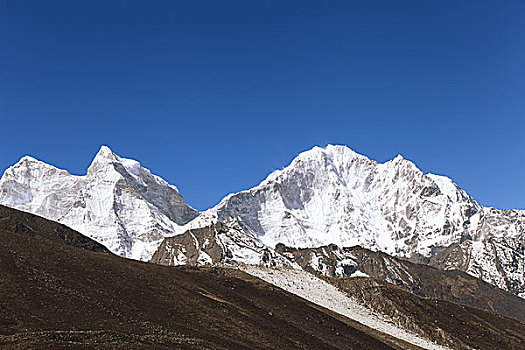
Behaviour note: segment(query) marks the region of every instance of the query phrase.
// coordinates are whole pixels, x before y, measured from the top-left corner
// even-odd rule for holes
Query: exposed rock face
[[[7,169],[0,181],[0,204],[36,214],[64,224],[103,244],[113,252],[122,256],[143,260],[149,259],[165,235],[174,235],[179,227],[197,216],[198,212],[187,205],[175,186],[169,184],[143,167],[136,161],[119,157],[104,145],[94,159],[85,176],[76,176],[30,157],[24,157],[15,165]]]
[[[489,311],[497,312],[503,315],[525,321],[525,300],[461,271],[446,271],[425,265],[413,263],[405,259],[397,258],[381,252],[375,252],[360,247],[342,248],[335,245],[304,249],[290,248],[283,245],[278,245],[276,251],[306,270],[319,276],[343,279],[368,276],[398,286],[419,296],[437,298],[478,308]]]
[[[205,227],[188,231],[176,236],[165,238],[153,256],[151,262],[164,265],[213,265],[217,264],[236,265],[240,263],[270,266],[292,266],[290,262],[260,242],[257,238],[245,233],[238,225],[235,220],[228,220],[223,223],[218,223]]]
[[[451,270],[455,269],[467,272],[471,275],[479,278],[503,289],[525,298],[525,285],[524,281],[525,271],[525,242],[522,236],[521,238],[490,238],[487,240],[475,242],[469,240],[461,243],[455,243],[438,253],[430,259],[430,265],[441,269]]]

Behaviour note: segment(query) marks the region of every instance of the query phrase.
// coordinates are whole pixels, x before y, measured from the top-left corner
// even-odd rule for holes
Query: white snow
[[[471,207],[479,209],[480,205],[454,185],[450,179],[433,175],[427,176],[412,163],[400,156],[389,162],[381,164],[356,153],[347,147],[330,145],[325,148],[316,147],[297,156],[288,167],[270,174],[261,184],[249,190],[227,196],[215,207],[205,212],[187,227],[193,227],[230,217],[237,217],[268,246],[273,247],[278,243],[296,247],[316,247],[332,243],[342,246],[361,245],[368,248],[402,256],[409,256],[416,252],[429,256],[433,245],[446,246],[460,239],[465,219],[465,211]],[[452,228],[450,234],[442,235],[443,226],[448,221]],[[423,196],[424,190],[428,195]]]
[[[357,270],[349,277],[369,277],[369,275],[361,271]]]

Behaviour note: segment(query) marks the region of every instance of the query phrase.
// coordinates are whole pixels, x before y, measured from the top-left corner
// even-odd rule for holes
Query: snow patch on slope
[[[286,268],[271,268],[245,265],[241,267],[242,270],[267,282],[272,284],[309,301],[333,311],[369,327],[426,349],[435,349],[440,350],[449,348],[436,344],[426,339],[424,339],[399,327],[386,317],[376,313],[362,305],[332,285],[303,270]]]

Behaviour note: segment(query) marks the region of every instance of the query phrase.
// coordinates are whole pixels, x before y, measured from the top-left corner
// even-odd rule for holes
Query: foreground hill
[[[416,349],[411,345],[384,335],[306,301],[238,270],[218,268],[167,267],[125,259],[112,254],[95,242],[63,226],[26,213],[0,206],[0,349],[171,349],[175,348],[212,349]]]
[[[389,316],[397,324],[415,333],[443,344],[447,344],[453,349],[517,349],[525,347],[525,336],[523,332],[524,324],[518,325],[515,321],[494,313],[484,312],[468,306],[458,307],[458,305],[447,301],[433,298],[422,298],[384,281],[371,278],[356,277],[358,278],[327,278],[328,281],[350,295],[377,312]]]
[[[29,214],[0,206],[0,349],[170,349],[176,348],[203,349],[414,349],[418,347],[356,322],[321,306],[330,301],[328,297],[314,304],[286,291],[309,298],[303,291],[322,285],[315,281],[310,286],[298,284],[299,278],[287,278],[291,273],[251,266],[248,270],[264,279],[277,278],[273,285],[237,269],[213,267],[170,267],[144,263],[119,257],[108,252],[104,247],[66,227]],[[450,302],[441,324],[451,315],[460,315],[464,335],[472,340],[466,343],[480,349],[525,349],[525,325],[512,319],[479,311],[472,312]],[[432,327],[433,321],[409,310],[404,312],[412,317],[414,322],[424,322],[421,328]],[[441,340],[444,344],[455,336],[444,326]],[[316,278],[302,270],[290,269],[295,274],[307,274],[312,281]]]

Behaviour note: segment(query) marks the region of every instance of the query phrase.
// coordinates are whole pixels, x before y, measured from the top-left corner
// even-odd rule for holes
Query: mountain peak
[[[38,160],[28,155],[23,156],[21,159],[20,159],[18,163],[29,162],[39,162]]]
[[[92,173],[95,169],[99,169],[104,167],[115,162],[119,162],[122,160],[108,147],[103,144],[95,156],[91,164],[88,169],[88,174]]]
[[[104,145],[102,145],[96,155],[94,159],[95,160],[105,160],[114,161],[118,159],[118,157],[108,146]]]
[[[299,154],[294,160],[302,160],[316,158],[320,157],[332,159],[341,157],[347,159],[351,159],[359,156],[366,157],[354,151],[350,148],[344,145],[338,145],[328,144],[326,147],[316,146]]]
[[[36,164],[50,167],[52,166],[39,160],[33,157],[28,155],[25,155],[12,167],[25,166],[32,164]]]
[[[399,154],[391,160],[394,162],[398,162],[406,159],[400,154]]]
[[[342,152],[340,153],[346,152],[357,153],[352,150],[352,149],[345,145],[332,144],[328,144],[325,148],[326,151],[331,152]]]
[[[345,145],[336,145],[328,144],[325,149],[325,152],[331,155],[333,159],[334,156],[338,157],[342,157],[342,159],[366,158],[368,159],[368,157],[356,152],[352,149],[349,147]]]

